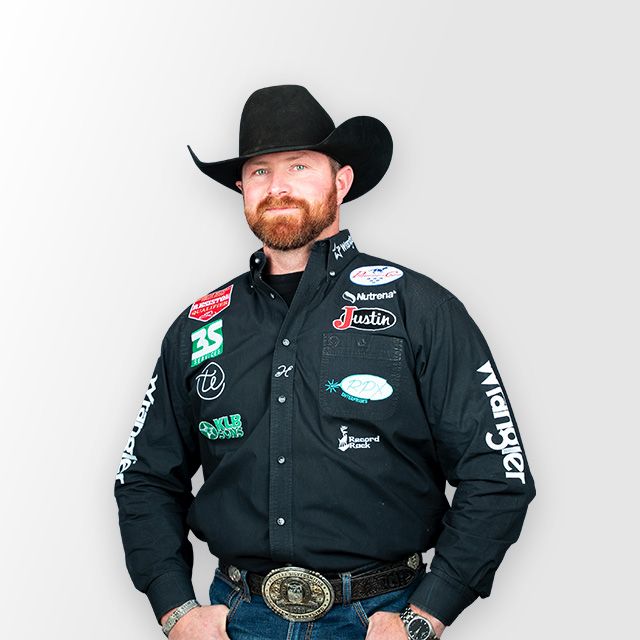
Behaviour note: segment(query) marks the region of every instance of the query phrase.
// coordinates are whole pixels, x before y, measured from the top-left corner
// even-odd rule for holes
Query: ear
[[[354,178],[354,173],[352,167],[348,165],[344,165],[336,174],[336,184],[338,204],[342,204],[344,198],[351,188]]]
[[[235,183],[240,192],[242,193],[242,182],[240,179],[239,181],[235,181],[237,182]]]

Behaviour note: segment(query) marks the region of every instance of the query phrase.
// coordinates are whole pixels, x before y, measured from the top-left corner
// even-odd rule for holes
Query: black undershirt
[[[269,274],[262,274],[263,281],[271,287],[284,299],[288,306],[290,306],[302,276],[303,272],[296,272],[292,273],[282,274],[277,275]]]

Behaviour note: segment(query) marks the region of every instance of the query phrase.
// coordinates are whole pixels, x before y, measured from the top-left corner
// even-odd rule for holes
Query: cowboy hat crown
[[[190,147],[188,148],[194,161],[203,173],[227,187],[237,191],[236,182],[240,179],[242,166],[250,158],[265,154],[297,150],[310,150],[320,152],[336,159],[342,166],[349,165],[354,169],[354,182],[343,202],[352,200],[368,192],[382,179],[390,164],[393,146],[391,136],[385,125],[375,118],[367,116],[356,116],[335,127],[333,120],[306,88],[295,85],[281,85],[257,90],[247,99],[241,116],[239,138],[239,156],[228,160],[207,163],[200,161]]]

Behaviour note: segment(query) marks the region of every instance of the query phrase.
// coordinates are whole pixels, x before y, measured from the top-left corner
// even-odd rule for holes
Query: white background
[[[638,432],[637,241],[639,147],[638,14],[635,2],[554,1],[412,2],[406,1],[214,2],[36,0],[3,4],[0,11],[2,278],[2,635],[11,638],[161,638],[146,598],[134,590],[125,569],[111,488],[121,452],[145,392],[164,333],[177,314],[197,298],[245,270],[257,242],[245,227],[240,197],[199,173],[187,152],[188,143],[205,162],[236,156],[239,116],[247,96],[258,87],[287,83],[305,84],[338,123],[360,113],[379,117],[393,132],[396,153],[388,174],[376,190],[343,208],[342,217],[361,249],[426,273],[460,296],[490,343],[515,408],[538,489],[521,537],[499,569],[491,598],[474,603],[445,634],[447,639],[630,637],[636,624],[638,557],[635,527]],[[198,543],[195,581],[198,597],[204,601],[215,562]]]

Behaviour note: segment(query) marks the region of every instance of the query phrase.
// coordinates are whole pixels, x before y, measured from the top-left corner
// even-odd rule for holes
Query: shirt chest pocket
[[[402,339],[390,336],[325,333],[323,339],[319,398],[321,409],[330,415],[343,418],[382,419],[388,418],[395,412],[399,396],[402,373],[404,344]]]

